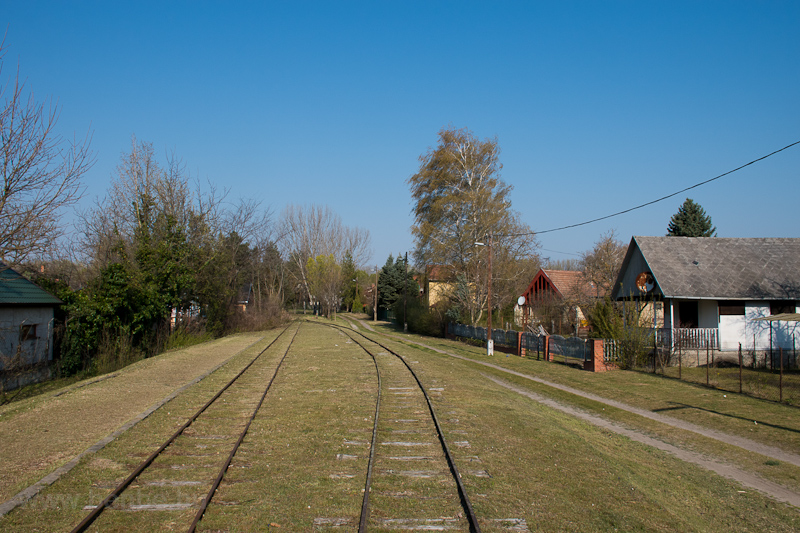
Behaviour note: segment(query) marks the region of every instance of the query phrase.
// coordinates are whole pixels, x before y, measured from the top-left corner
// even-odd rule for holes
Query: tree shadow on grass
[[[735,415],[701,407],[694,406],[678,402],[668,402],[675,406],[659,409],[653,409],[653,412],[657,412],[660,413],[670,411],[674,411],[686,409],[692,409],[711,413],[730,418],[738,419],[749,422],[756,422],[761,425],[777,429],[791,432],[800,433],[800,429],[775,424],[761,420],[755,420],[752,418]]]

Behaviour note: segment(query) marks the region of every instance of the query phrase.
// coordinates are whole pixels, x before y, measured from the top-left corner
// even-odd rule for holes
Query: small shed
[[[64,303],[63,302],[3,263],[0,263],[0,375],[4,389],[11,389],[49,377],[49,364],[53,359],[53,328],[55,307]]]

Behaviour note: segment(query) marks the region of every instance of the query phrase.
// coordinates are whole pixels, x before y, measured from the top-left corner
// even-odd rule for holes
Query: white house
[[[62,304],[61,300],[50,294],[4,264],[0,262],[0,378],[5,389],[10,389],[49,377],[49,364],[53,358],[53,327],[55,306]]]
[[[740,238],[650,237],[634,236],[631,240],[611,297],[617,300],[631,299],[652,302],[654,310],[654,323],[669,331],[671,340],[685,336],[710,339],[713,347],[722,350],[738,350],[740,342],[744,350],[792,349],[795,344],[800,348],[800,326],[795,322],[782,321],[776,322],[758,321],[753,319],[784,313],[797,313],[800,300],[800,238]]]

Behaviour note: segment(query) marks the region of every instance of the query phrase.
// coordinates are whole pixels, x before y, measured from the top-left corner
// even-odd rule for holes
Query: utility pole
[[[487,355],[492,356],[493,352],[492,325],[492,258],[493,254],[492,249],[493,235],[492,231],[489,232],[488,251],[489,256],[488,261],[488,294],[487,298],[488,308],[487,333]]]
[[[378,267],[376,264],[375,269],[376,279],[375,283],[374,298],[374,304],[373,308],[374,314],[374,322],[377,322],[377,316],[378,294]]]
[[[404,328],[404,333],[408,331],[407,316],[407,285],[408,269],[408,265],[407,260],[408,262],[407,252],[405,253],[404,268]]]

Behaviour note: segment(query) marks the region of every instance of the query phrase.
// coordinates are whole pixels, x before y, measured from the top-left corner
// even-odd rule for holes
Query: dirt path
[[[264,337],[261,333],[231,336],[142,361],[102,378],[85,381],[53,394],[32,398],[4,406],[0,411],[0,433],[2,440],[0,447],[0,503],[0,516],[31,497],[76,465],[82,456],[100,449],[185,389],[215,370],[242,351]],[[38,479],[33,485],[23,488]]]
[[[487,374],[482,375],[499,385],[546,405],[639,442],[658,448],[683,460],[692,463],[766,494],[779,501],[788,503],[796,507],[800,507],[800,494],[736,467],[717,458],[712,458],[674,446],[653,438],[639,431],[631,429],[578,409],[557,402],[553,400],[526,390]],[[711,429],[605,398],[577,389],[511,370],[498,365],[451,353],[399,335],[386,335],[451,357],[478,364],[509,374],[520,377],[657,421],[664,424],[695,433],[777,460],[800,466],[800,455],[795,454],[745,438]],[[366,322],[358,321],[365,329],[375,332]]]
[[[482,375],[497,384],[533,400],[602,428],[609,430],[633,440],[656,448],[666,452],[684,461],[695,464],[722,476],[736,481],[747,487],[757,490],[779,501],[788,503],[796,507],[800,507],[800,495],[778,484],[769,481],[724,462],[709,458],[705,455],[689,451],[648,436],[640,432],[609,421],[599,416],[588,413],[526,390],[487,374]]]

